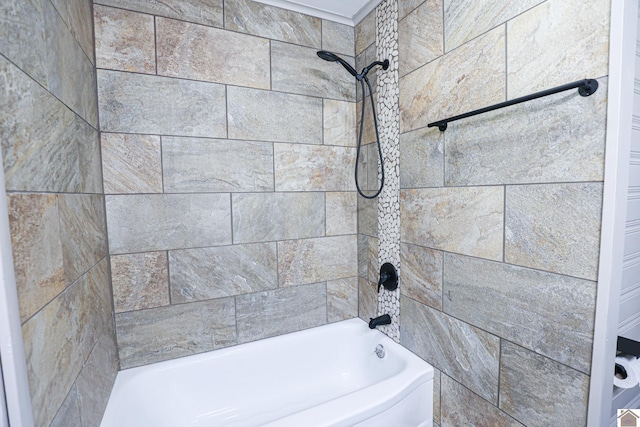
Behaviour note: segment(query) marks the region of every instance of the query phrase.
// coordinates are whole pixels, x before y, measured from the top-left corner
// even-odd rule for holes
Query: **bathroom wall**
[[[256,340],[358,316],[356,192],[354,184],[356,91],[352,76],[337,64],[323,61],[315,55],[320,48],[333,51],[354,62],[354,28],[246,0],[151,2],[128,0],[95,1],[96,55],[104,180],[118,347],[122,369]]]
[[[106,226],[100,156],[91,5],[89,1],[5,1],[0,4],[0,134],[17,288],[31,395],[36,426],[97,426],[102,414],[118,368],[108,267]]]
[[[438,426],[478,425],[513,426],[585,425],[586,417],[598,262],[605,137],[609,19],[609,0],[570,2],[559,0],[533,0],[522,2],[443,0],[399,1],[400,137],[401,343],[436,367],[435,420]],[[600,89],[586,99],[573,90],[450,124],[445,133],[426,126],[429,122],[584,78],[598,78]]]

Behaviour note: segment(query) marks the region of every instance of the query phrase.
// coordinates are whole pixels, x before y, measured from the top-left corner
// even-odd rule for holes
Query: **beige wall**
[[[604,156],[606,110],[609,1],[570,2],[555,0],[518,2],[430,0],[423,2],[399,0],[400,109],[401,113],[400,159],[401,273],[401,343],[436,366],[435,421],[440,426],[475,425],[585,425],[593,333]],[[601,87],[592,97],[582,98],[574,90],[450,124],[446,133],[426,126],[429,122],[584,78],[597,78]]]
[[[106,226],[100,156],[91,5],[89,1],[36,1],[5,1],[0,6],[0,131],[19,304],[35,420],[37,426],[98,425],[118,368],[108,267]]]
[[[170,5],[132,1],[102,0],[95,5],[97,70],[107,217],[119,352],[123,368],[225,347],[357,316],[357,259],[356,196],[352,175],[355,152],[355,87],[351,76],[335,64],[320,60],[315,54],[320,48],[335,51],[353,62],[354,28],[244,0],[232,0],[222,1],[180,2]]]

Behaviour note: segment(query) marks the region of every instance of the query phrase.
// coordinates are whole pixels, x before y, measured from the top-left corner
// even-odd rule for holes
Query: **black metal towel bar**
[[[557,93],[576,88],[581,96],[585,97],[595,93],[598,87],[598,82],[594,79],[585,79],[570,83],[511,100],[469,112],[449,118],[429,123],[427,127],[438,127],[440,131],[446,131],[448,123],[480,114],[517,104]]]
[[[640,357],[640,342],[629,339],[624,337],[618,336],[617,341],[617,350],[623,353],[635,356],[636,357]]]

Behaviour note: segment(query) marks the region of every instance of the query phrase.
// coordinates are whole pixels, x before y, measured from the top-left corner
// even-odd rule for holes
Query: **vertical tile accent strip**
[[[378,69],[377,88],[378,97],[377,108],[381,146],[385,165],[385,185],[378,199],[378,220],[379,250],[378,257],[380,265],[388,261],[396,266],[400,275],[400,255],[399,178],[399,143],[400,127],[398,57],[398,0],[387,0],[376,8],[376,55],[378,60],[390,59],[390,67],[386,70]],[[393,291],[382,290],[378,295],[378,315],[390,313],[392,319],[392,324],[379,328],[393,340],[399,341],[400,288]]]

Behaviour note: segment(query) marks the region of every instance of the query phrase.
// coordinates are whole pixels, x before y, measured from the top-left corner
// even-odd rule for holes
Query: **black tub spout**
[[[374,329],[378,326],[391,324],[391,318],[389,314],[385,314],[374,318],[370,318],[369,325],[369,329]]]

